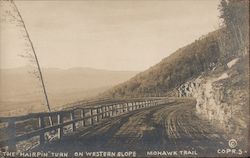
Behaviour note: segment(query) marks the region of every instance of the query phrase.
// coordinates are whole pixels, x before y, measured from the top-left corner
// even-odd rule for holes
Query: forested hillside
[[[141,73],[137,75],[130,80],[107,91],[104,95],[111,97],[130,97],[153,96],[157,96],[174,95],[169,93],[172,89],[180,85],[187,80],[197,76],[202,72],[209,69],[213,67],[212,63],[216,63],[220,56],[218,43],[217,38],[219,31],[215,31],[188,45],[178,50],[174,53],[168,57],[164,58],[160,63]]]
[[[102,96],[109,97],[126,97],[161,96],[175,96],[177,95],[174,90],[187,81],[211,70],[218,66],[221,66],[236,57],[241,56],[248,52],[249,46],[248,31],[249,27],[248,23],[248,2],[246,1],[229,0],[229,1],[222,0],[218,8],[221,13],[220,17],[223,21],[221,28],[204,36],[192,43],[178,50],[168,57],[162,60],[161,62],[147,70],[137,75],[128,81],[113,88],[105,92]]]

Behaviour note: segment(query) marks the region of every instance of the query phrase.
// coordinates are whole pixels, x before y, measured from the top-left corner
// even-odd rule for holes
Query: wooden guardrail
[[[17,151],[17,143],[21,141],[25,141],[38,136],[39,138],[39,144],[41,145],[45,144],[47,140],[46,137],[46,133],[53,132],[57,137],[57,139],[62,139],[65,134],[65,127],[70,125],[70,132],[75,132],[78,128],[82,127],[91,126],[97,123],[106,118],[118,116],[135,110],[157,105],[162,101],[160,98],[151,98],[147,99],[141,99],[121,100],[109,101],[98,103],[99,102],[92,103],[83,107],[77,107],[65,110],[48,113],[34,113],[22,116],[14,117],[0,117],[0,123],[5,132],[5,136],[1,136],[0,144],[0,148],[3,148],[8,151]],[[53,121],[53,125],[49,125],[48,117],[51,117]],[[22,129],[27,126],[30,128],[24,130]]]

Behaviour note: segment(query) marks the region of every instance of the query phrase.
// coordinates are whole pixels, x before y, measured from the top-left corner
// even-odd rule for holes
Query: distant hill
[[[52,108],[65,104],[82,100],[88,98],[93,97],[102,92],[113,86],[123,82],[134,76],[139,72],[133,71],[114,71],[102,70],[90,68],[83,68],[79,67],[70,69],[46,68],[42,69],[48,93]],[[20,113],[24,113],[28,111],[39,111],[46,106],[41,105],[45,102],[44,101],[42,90],[40,83],[34,76],[31,72],[35,70],[31,67],[25,67],[6,69],[0,69],[0,106],[1,112],[12,110],[19,110]]]
[[[212,68],[214,63],[220,58],[219,48],[217,38],[219,31],[212,32],[190,44],[178,50],[169,56],[165,58],[160,62],[156,65],[143,72],[140,73],[131,79],[119,85],[118,85],[102,94],[102,96],[111,97],[120,97],[124,98],[129,97],[154,96],[159,96],[174,95],[171,90],[185,82],[190,79],[196,77],[203,72],[207,70]]]

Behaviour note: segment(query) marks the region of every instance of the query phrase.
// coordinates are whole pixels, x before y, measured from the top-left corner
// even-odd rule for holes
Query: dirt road
[[[68,137],[60,142],[54,143],[43,148],[43,150],[58,151],[126,151],[137,151],[141,155],[145,155],[145,151],[155,151],[166,150],[170,151],[175,150],[195,150],[199,155],[208,155],[211,153],[215,153],[217,149],[227,146],[227,141],[222,138],[222,133],[215,129],[207,122],[198,118],[195,113],[195,101],[190,99],[178,99],[180,100],[171,101],[166,104],[139,110],[107,120],[95,126],[84,130],[84,132],[80,132],[73,136]]]

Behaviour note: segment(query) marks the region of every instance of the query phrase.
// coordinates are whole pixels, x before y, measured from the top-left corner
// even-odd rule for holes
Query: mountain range
[[[135,71],[113,71],[82,67],[75,67],[69,69],[47,68],[43,68],[42,70],[45,83],[49,98],[50,103],[53,108],[66,104],[93,97],[102,92],[114,86],[127,80],[139,72]],[[9,114],[11,110],[13,114],[21,113],[34,112],[42,110],[46,110],[46,106],[41,105],[45,103],[41,83],[38,78],[35,77],[34,72],[36,69],[30,66],[23,67],[4,69],[0,69],[0,103],[1,113],[5,113],[7,110]],[[18,109],[18,112],[15,110]]]

